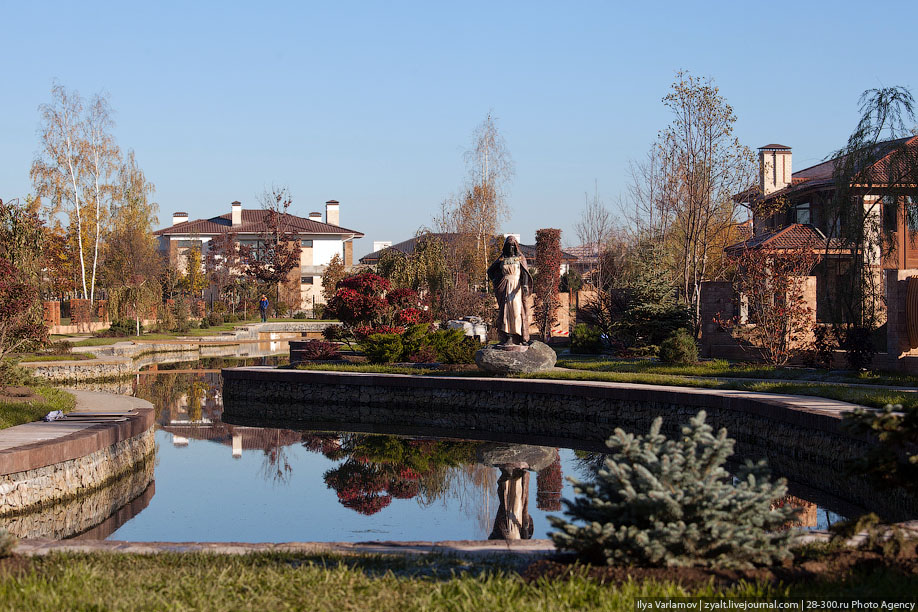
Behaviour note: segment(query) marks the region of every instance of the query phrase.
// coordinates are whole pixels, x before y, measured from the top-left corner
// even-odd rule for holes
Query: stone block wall
[[[632,432],[646,432],[655,417],[664,415],[664,432],[678,436],[680,426],[702,409],[708,412],[708,420],[715,428],[726,427],[740,457],[754,459],[766,458],[773,469],[807,485],[873,509],[885,517],[898,520],[918,512],[915,499],[890,495],[880,500],[868,479],[845,476],[846,461],[863,455],[874,442],[843,431],[838,413],[788,405],[776,397],[737,392],[589,382],[472,378],[432,377],[236,368],[224,370],[224,422],[240,425],[427,435],[468,436],[474,438],[597,450],[617,426]]]

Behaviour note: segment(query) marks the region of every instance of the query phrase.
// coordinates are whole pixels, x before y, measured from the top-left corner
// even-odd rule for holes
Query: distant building
[[[286,215],[286,224],[295,231],[301,246],[300,267],[291,273],[291,278],[299,278],[300,286],[301,307],[309,308],[314,303],[323,303],[321,277],[334,255],[340,255],[348,268],[353,265],[354,240],[364,237],[361,232],[339,226],[340,204],[334,199],[326,202],[325,221],[319,212],[310,213],[308,218]],[[172,215],[172,226],[153,232],[159,239],[161,250],[184,271],[187,250],[199,246],[203,255],[207,253],[209,242],[215,237],[228,232],[236,232],[239,243],[243,245],[257,246],[261,235],[267,230],[265,220],[268,212],[261,209],[243,209],[241,202],[232,202],[231,212],[207,219],[189,220],[187,213],[177,212]]]
[[[455,243],[459,234],[451,233],[431,233],[418,237],[414,237],[395,244],[390,244],[385,248],[377,249],[359,259],[360,264],[374,266],[379,263],[380,258],[386,250],[391,249],[407,255],[413,254],[419,239],[425,236],[430,236],[438,238],[448,245]],[[535,245],[520,244],[520,248],[530,268],[538,268],[538,263],[536,259],[536,249]],[[561,274],[566,273],[569,267],[577,261],[577,257],[566,250],[562,250],[560,268]],[[510,234],[493,236],[495,249],[499,248],[506,236]],[[518,237],[520,234],[511,234]]]

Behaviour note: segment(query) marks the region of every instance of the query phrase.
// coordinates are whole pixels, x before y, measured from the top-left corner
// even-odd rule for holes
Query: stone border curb
[[[0,437],[26,434],[33,441],[0,450],[0,476],[41,468],[85,456],[146,432],[154,426],[155,410],[151,403],[138,398],[75,390],[67,390],[77,398],[77,406],[72,414],[82,411],[98,412],[100,406],[117,409],[124,412],[125,421],[89,424],[81,424],[64,421],[30,423],[0,431]]]

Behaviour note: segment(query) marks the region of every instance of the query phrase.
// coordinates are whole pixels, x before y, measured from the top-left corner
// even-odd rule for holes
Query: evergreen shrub
[[[135,321],[129,320],[118,320],[112,322],[109,328],[100,332],[98,335],[104,337],[119,337],[134,336],[136,333],[136,325]],[[144,332],[143,325],[140,328],[140,333]]]
[[[689,365],[698,362],[698,348],[694,338],[686,329],[680,328],[674,332],[661,343],[659,350],[659,359],[664,363],[676,365]]]
[[[428,343],[436,353],[438,362],[448,364],[465,364],[474,363],[474,354],[482,347],[476,338],[464,334],[462,330],[454,329],[440,329],[428,335]]]
[[[603,344],[601,332],[598,328],[584,324],[577,324],[574,329],[571,338],[571,352],[581,354],[597,354],[602,352],[603,348]]]
[[[722,466],[733,452],[734,442],[722,428],[715,437],[702,410],[684,426],[679,439],[668,439],[660,433],[662,418],[655,419],[647,436],[629,434],[618,428],[606,443],[610,451],[592,482],[581,482],[571,479],[578,497],[573,501],[563,500],[566,515],[584,524],[579,525],[557,517],[549,517],[550,523],[561,531],[550,534],[557,547],[575,551],[591,563],[651,566],[694,566],[736,568],[773,564],[791,556],[788,550],[792,532],[780,528],[795,517],[797,510],[792,507],[771,508],[772,501],[784,495],[787,489],[783,479],[771,483],[764,462],[748,462],[738,471],[736,481]]]
[[[398,334],[371,334],[359,344],[366,355],[370,363],[380,364],[391,363],[399,360],[403,351],[402,337]]]

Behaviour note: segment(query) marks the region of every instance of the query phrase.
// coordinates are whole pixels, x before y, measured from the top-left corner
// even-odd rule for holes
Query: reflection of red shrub
[[[352,500],[342,501],[342,505],[368,516],[376,513],[391,504],[392,498],[389,494],[383,496],[368,496]]]
[[[393,480],[388,484],[387,492],[392,496],[398,499],[409,499],[414,497],[419,493],[420,487],[419,482],[412,480]]]
[[[537,506],[540,510],[551,511],[557,511],[561,510],[561,493],[563,482],[562,472],[560,458],[555,450],[556,458],[551,465],[538,472],[537,477]]]

